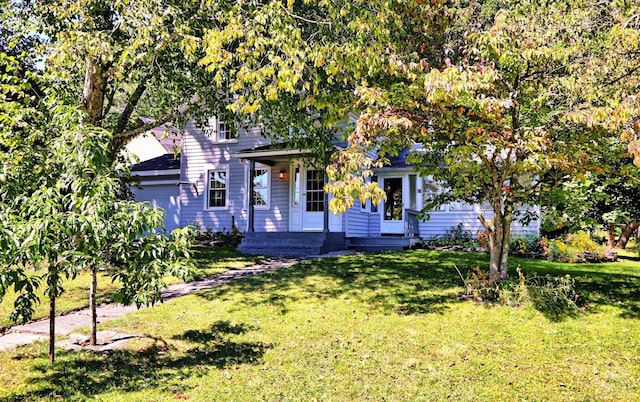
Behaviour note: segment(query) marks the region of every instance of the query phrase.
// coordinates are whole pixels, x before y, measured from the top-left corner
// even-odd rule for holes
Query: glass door
[[[383,177],[381,184],[386,196],[386,201],[382,202],[381,231],[382,234],[404,234],[404,212],[405,208],[404,203],[404,177]]]

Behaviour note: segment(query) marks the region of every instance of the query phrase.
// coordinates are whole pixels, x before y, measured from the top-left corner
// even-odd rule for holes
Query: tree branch
[[[291,17],[295,19],[298,19],[312,24],[321,25],[332,25],[333,21],[319,21],[313,20],[294,14],[287,9],[284,5],[281,5],[281,8]]]
[[[131,95],[124,109],[120,115],[119,115],[117,123],[114,129],[114,134],[119,134],[124,132],[131,116],[136,106],[143,94],[146,89],[146,82],[149,78],[150,74],[151,73],[144,75]]]
[[[637,66],[631,69],[624,74],[616,78],[604,83],[604,86],[609,86],[615,84],[625,78],[631,75],[640,70],[640,65],[637,65]]]
[[[113,139],[127,139],[139,134],[173,121],[175,117],[175,113],[171,113],[166,115],[158,121],[154,121],[150,123],[144,124],[131,130],[125,131],[118,133],[114,133]]]

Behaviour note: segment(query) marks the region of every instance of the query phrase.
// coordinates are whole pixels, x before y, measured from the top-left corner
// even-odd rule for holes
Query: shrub
[[[232,230],[228,232],[224,230],[215,232],[208,227],[205,231],[200,225],[195,225],[196,229],[195,240],[200,243],[217,243],[222,246],[232,247],[234,248],[238,246],[244,237],[244,234],[234,227]]]
[[[577,252],[574,250],[570,250],[569,246],[563,241],[559,239],[553,239],[549,241],[548,254],[548,258],[553,261],[560,262],[573,262],[577,261]]]
[[[516,267],[517,277],[502,281],[497,281],[491,278],[477,267],[470,274],[465,282],[466,286],[465,297],[470,297],[477,302],[502,304],[512,306],[520,306],[528,304],[532,304],[538,309],[556,318],[561,314],[577,312],[582,302],[575,289],[575,280],[568,275],[555,277],[548,274],[543,276],[531,273],[527,279],[520,268]]]
[[[510,254],[515,255],[525,255],[537,253],[540,253],[540,239],[534,234],[530,234],[522,236],[514,236],[510,238]]]
[[[549,241],[547,258],[553,261],[570,263],[581,262],[598,262],[607,261],[606,251],[606,247],[600,245],[596,242],[592,240],[590,236],[585,232],[578,232],[574,234],[567,235],[565,239],[554,239]]]
[[[599,246],[596,242],[592,240],[589,234],[583,231],[581,231],[567,236],[567,242],[573,247],[580,250],[592,252],[597,250]]]
[[[459,246],[467,248],[478,248],[480,245],[479,238],[466,229],[464,227],[462,223],[458,223],[457,225],[452,227],[443,234],[438,236],[434,236],[430,238],[425,239],[424,242],[426,246],[435,247],[444,247]]]

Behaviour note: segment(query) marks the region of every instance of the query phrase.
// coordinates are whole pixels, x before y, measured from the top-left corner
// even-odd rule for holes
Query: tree
[[[608,231],[608,247],[613,248],[625,248],[630,237],[640,225],[640,190],[637,170],[627,152],[627,144],[615,138],[608,142],[601,155],[596,156],[598,163],[601,168],[576,178],[553,191],[544,197],[546,221],[553,223],[547,230],[562,232],[582,230],[604,229]],[[621,225],[622,229],[618,238],[617,229]]]
[[[3,247],[0,256],[0,300],[11,285],[19,295],[12,316],[15,320],[28,320],[33,312],[33,304],[38,301],[35,290],[43,284],[50,303],[50,361],[54,361],[55,302],[63,291],[63,280],[75,276],[81,268],[89,269],[92,274],[91,304],[93,312],[92,341],[95,345],[95,275],[98,269],[107,268],[114,279],[123,282],[119,300],[125,303],[152,304],[159,301],[165,273],[184,276],[189,244],[188,229],[176,231],[169,237],[162,232],[162,211],[127,200],[122,194],[129,173],[114,159],[118,143],[110,132],[94,124],[87,124],[87,114],[66,103],[51,79],[55,74],[44,76],[33,65],[37,52],[24,44],[19,31],[3,31],[3,50],[0,54],[0,80],[2,103],[0,110],[0,158],[2,164],[0,198],[0,243]],[[18,21],[13,7],[3,8],[3,21],[13,22]]]
[[[369,2],[365,5],[348,2],[272,2],[238,3],[216,17],[222,22],[204,32],[205,58],[201,60],[220,82],[230,80],[236,95],[229,108],[251,113],[268,112],[271,105],[287,100],[297,111],[308,112],[311,105],[321,125],[356,121],[352,132],[345,126],[350,146],[336,155],[327,171],[332,182],[325,188],[335,194],[330,208],[340,212],[352,205],[355,199],[379,198],[384,196],[376,186],[367,183],[368,167],[383,165],[385,156],[420,143],[424,145],[411,155],[417,171],[441,181],[448,191],[433,200],[433,205],[452,200],[490,203],[494,217],[479,217],[490,239],[490,270],[494,280],[506,279],[510,229],[513,219],[529,219],[531,215],[518,217],[518,207],[537,203],[541,194],[592,168],[591,156],[600,152],[600,138],[615,133],[631,118],[631,101],[622,102],[637,74],[633,61],[615,64],[610,57],[622,40],[631,55],[633,32],[620,33],[631,6],[578,0],[566,2],[521,2],[493,1],[464,3],[424,2]],[[601,118],[616,104],[624,104],[614,122]],[[603,79],[602,70],[622,74],[615,82]],[[373,152],[381,158],[375,161],[370,156]]]
[[[197,66],[198,55],[185,53],[197,45],[197,35],[209,21],[206,17],[218,9],[217,2],[210,5],[198,1],[172,2],[149,0],[132,2],[120,1],[67,0],[59,2],[38,1],[4,2],[2,21],[14,27],[12,42],[17,37],[37,36],[40,47],[30,53],[31,59],[41,59],[49,86],[58,93],[58,100],[70,105],[78,99],[80,107],[84,112],[81,122],[85,129],[91,132],[97,128],[105,129],[112,134],[100,136],[110,154],[101,166],[109,166],[117,157],[119,150],[130,138],[151,128],[170,122],[178,125],[188,118],[186,111],[190,108],[191,115],[201,116],[215,112],[218,116],[230,114],[216,101],[218,97],[226,98],[225,92],[202,91],[209,79],[205,71]],[[95,323],[95,303],[96,273],[106,258],[101,250],[93,264],[88,265],[93,277],[88,295]],[[102,224],[111,223],[106,220],[109,210],[93,204],[85,204],[95,210],[84,212],[103,219]],[[158,250],[171,245],[157,237]],[[124,275],[120,278],[139,281],[140,277]],[[105,228],[105,233],[126,229],[113,227]],[[152,123],[143,123],[142,117],[152,118]],[[95,344],[95,325],[90,340]],[[94,241],[106,241],[105,235]],[[77,247],[89,247],[82,243],[77,243]]]
[[[5,200],[11,191],[11,202],[2,203],[0,244],[4,247],[0,264],[0,299],[11,285],[19,295],[12,318],[28,320],[33,312],[33,304],[38,301],[34,291],[43,284],[50,303],[50,362],[54,361],[56,299],[64,292],[63,280],[75,277],[81,269],[88,269],[94,273],[99,268],[108,268],[113,279],[121,282],[120,301],[127,304],[150,305],[160,300],[160,291],[164,287],[163,276],[169,274],[185,277],[188,271],[185,265],[189,243],[188,229],[174,231],[170,238],[157,230],[162,226],[163,212],[151,206],[121,199],[117,196],[123,172],[109,157],[107,132],[98,128],[91,130],[80,122],[85,116],[72,107],[57,104],[48,99],[43,105],[52,113],[42,121],[46,128],[45,135],[53,135],[50,144],[42,149],[39,162],[45,166],[39,173],[37,186],[16,193],[20,184],[12,181],[21,179],[8,165],[0,197]],[[7,146],[0,154],[3,160],[24,144],[17,142],[15,146]],[[91,335],[95,343],[95,314]]]

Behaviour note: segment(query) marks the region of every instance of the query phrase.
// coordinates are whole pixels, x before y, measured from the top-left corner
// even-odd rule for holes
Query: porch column
[[[254,232],[254,211],[253,198],[254,188],[255,166],[255,160],[249,160],[249,175],[248,198],[248,206],[247,211],[248,215],[247,219],[248,219],[248,232]]]
[[[323,213],[323,232],[329,232],[329,208],[328,210],[329,197],[327,192],[324,192],[324,186],[323,187],[324,201],[323,206],[324,204]],[[324,185],[326,185],[328,181],[328,178],[325,171],[323,169],[323,177]]]

